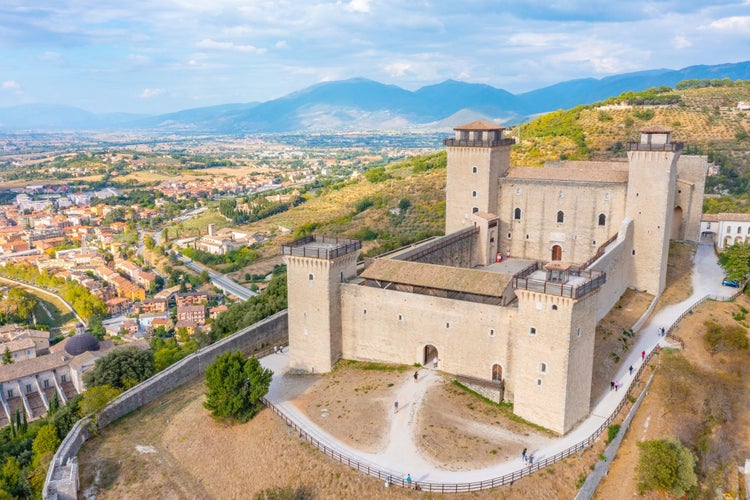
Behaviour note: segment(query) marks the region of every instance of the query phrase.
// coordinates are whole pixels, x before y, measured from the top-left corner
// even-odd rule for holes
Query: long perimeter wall
[[[256,352],[267,346],[286,342],[288,337],[288,320],[287,309],[278,313],[194,353],[125,392],[115,399],[99,414],[97,425],[100,429],[120,418],[161,397],[205,372],[206,367],[214,361],[216,357],[226,352],[239,350],[248,355]],[[75,498],[78,483],[76,457],[80,448],[91,435],[86,421],[90,418],[85,416],[74,427],[58,449],[50,465],[43,490],[43,499],[60,499]]]
[[[633,236],[634,224],[632,219],[626,218],[620,225],[617,240],[610,244],[605,253],[590,266],[591,269],[605,272],[607,277],[606,281],[599,290],[596,311],[596,320],[597,324],[614,306],[632,282],[631,276],[633,267]]]

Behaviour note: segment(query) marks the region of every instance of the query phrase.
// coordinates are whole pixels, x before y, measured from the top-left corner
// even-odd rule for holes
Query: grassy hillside
[[[363,252],[367,255],[380,253],[430,236],[443,234],[445,211],[445,152],[439,152],[394,163],[388,166],[370,170],[361,178],[338,183],[305,194],[306,202],[295,208],[246,227],[255,230],[262,229],[277,230],[284,228],[291,231],[290,236],[295,238],[311,233],[334,235],[363,239]],[[272,243],[277,252],[279,241]]]
[[[565,159],[601,159],[625,155],[625,143],[638,140],[639,132],[644,126],[662,125],[673,129],[672,141],[685,143],[685,154],[709,154],[709,160],[722,167],[721,175],[710,180],[708,190],[720,193],[725,191],[734,194],[741,194],[748,190],[750,166],[750,113],[737,110],[738,101],[750,102],[750,81],[722,82],[684,82],[673,89],[666,87],[635,93],[630,92],[595,104],[547,114],[521,126],[521,143],[514,147],[512,163],[519,165],[541,165],[546,161]],[[514,129],[511,134],[518,137],[518,129]]]

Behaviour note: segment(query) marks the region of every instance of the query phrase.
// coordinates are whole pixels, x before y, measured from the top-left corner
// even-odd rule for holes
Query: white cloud
[[[141,93],[139,97],[146,99],[156,97],[163,94],[165,90],[158,88],[145,88]]]
[[[140,54],[129,54],[127,59],[136,64],[145,64],[149,63],[151,59],[148,56]]]
[[[21,90],[21,86],[18,82],[11,80],[7,80],[2,83],[2,89],[4,90],[19,91]]]
[[[711,22],[708,26],[711,28],[726,31],[739,31],[747,33],[750,32],[750,16],[733,16],[729,17],[721,18]]]
[[[63,56],[59,52],[51,51],[45,51],[39,58],[40,60],[50,62],[57,64],[60,64],[64,62]]]
[[[344,9],[350,12],[355,12],[366,13],[370,12],[369,0],[352,0],[344,6]]]
[[[684,37],[685,36],[677,35],[679,36],[675,36],[672,40],[672,46],[677,49],[681,49],[685,48],[690,47],[693,45],[691,41]]]
[[[289,45],[286,40],[280,40],[275,43],[274,47],[280,49],[284,49],[289,47]]]
[[[250,45],[242,45],[231,42],[221,42],[208,38],[206,38],[197,43],[196,46],[203,49],[207,49],[253,53],[261,54],[266,52],[266,49],[257,47]]]
[[[393,77],[400,77],[404,76],[409,73],[412,68],[412,64],[407,62],[396,62],[382,66],[384,67],[382,68],[387,72]]]

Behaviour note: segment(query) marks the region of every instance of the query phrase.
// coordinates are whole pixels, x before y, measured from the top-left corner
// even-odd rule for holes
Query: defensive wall
[[[271,345],[285,343],[288,336],[288,315],[286,309],[192,354],[125,392],[109,403],[99,415],[96,424],[99,429],[157,399],[204,373],[207,366],[213,362],[217,356],[227,352],[239,350],[248,355],[255,353]],[[89,423],[94,422],[87,416],[77,422],[60,445],[49,467],[43,491],[43,499],[75,499],[78,484],[77,465],[77,455],[80,448],[92,435]]]

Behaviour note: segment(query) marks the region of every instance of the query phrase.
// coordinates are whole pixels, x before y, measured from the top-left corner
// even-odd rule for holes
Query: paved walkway
[[[474,470],[460,471],[443,470],[427,461],[420,453],[413,439],[412,429],[420,402],[426,390],[437,381],[438,375],[428,368],[420,369],[420,380],[415,384],[410,376],[398,390],[399,411],[391,416],[388,446],[381,453],[366,453],[342,443],[321,429],[295,408],[282,376],[288,369],[288,350],[282,354],[273,354],[262,359],[262,364],[274,370],[275,374],[267,398],[308,433],[331,448],[364,464],[368,464],[389,472],[395,477],[404,478],[408,472],[415,482],[458,483],[483,481],[523,469],[524,465],[520,458]],[[623,384],[619,391],[606,391],[595,404],[588,418],[567,434],[539,449],[529,450],[529,454],[533,454],[536,461],[552,456],[571,447],[589,437],[612,413],[625,396],[633,378],[627,369],[632,365],[635,373],[641,365],[641,352],[649,353],[660,343],[668,346],[668,341],[658,335],[660,327],[667,328],[697,301],[707,295],[723,298],[729,297],[737,290],[721,286],[723,274],[710,243],[701,243],[696,253],[692,279],[692,295],[681,303],[661,308],[639,331],[635,342],[615,376]]]

